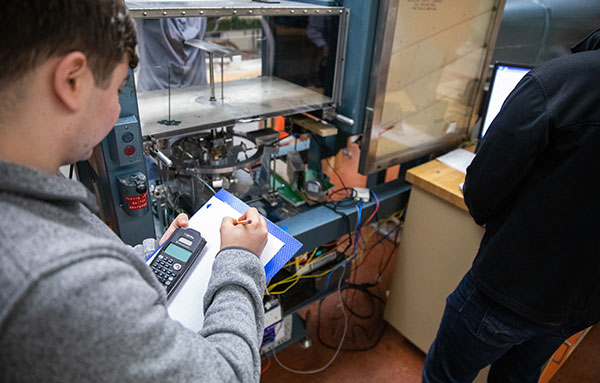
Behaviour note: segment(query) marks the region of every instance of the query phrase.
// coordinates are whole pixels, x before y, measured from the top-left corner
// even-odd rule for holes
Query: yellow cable
[[[293,282],[294,280],[297,276],[296,272],[295,274],[292,275],[272,285],[267,286],[269,293],[270,294],[271,294],[271,290],[275,287],[282,284]],[[305,264],[306,265],[310,262],[316,253],[318,248],[315,248],[309,258]],[[297,281],[293,283],[295,284]]]
[[[313,278],[320,277],[324,275],[326,275],[331,272],[342,263],[348,260],[350,258],[347,258],[343,260],[345,261],[340,262],[330,269],[320,274],[314,275],[307,275],[297,276],[297,278],[292,285],[288,286],[285,290],[277,292],[271,292],[270,290],[269,294],[275,295],[280,294],[282,294],[286,292],[301,279],[308,278]]]
[[[301,278],[297,278],[294,282],[295,283],[290,284],[285,290],[278,292],[271,292],[269,293],[273,295],[284,294],[286,292],[297,283],[300,279]]]
[[[267,286],[268,293],[273,295],[282,294],[286,292],[293,286],[298,283],[299,279],[310,278],[314,278],[322,276],[327,274],[333,270],[340,264],[320,274],[316,275],[306,275],[298,276],[296,273],[272,285]],[[390,221],[394,219],[400,219],[404,213],[404,209],[395,213],[386,219],[380,220],[380,224],[385,224]],[[285,290],[277,292],[272,291],[275,287],[287,283],[291,283]],[[304,265],[304,267],[311,263],[317,251],[318,247],[313,250],[313,251],[309,257]],[[369,244],[368,243],[371,238],[377,231],[372,230],[365,239],[365,243]],[[359,261],[364,254],[364,249],[361,249],[361,253],[356,257]],[[285,267],[290,266],[296,264],[295,260],[283,266]],[[348,258],[341,262],[345,262]],[[308,252],[304,253],[305,256]]]

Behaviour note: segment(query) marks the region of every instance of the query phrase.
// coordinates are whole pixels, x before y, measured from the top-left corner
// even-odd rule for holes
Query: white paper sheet
[[[220,226],[223,218],[229,216],[238,219],[241,214],[225,202],[213,197],[196,213],[189,219],[189,227],[200,232],[207,242],[201,254],[201,259],[197,260],[192,267],[168,304],[168,311],[170,316],[181,323],[186,327],[197,332],[202,328],[204,316],[203,309],[203,299],[207,289],[212,270],[213,263],[220,248]],[[284,244],[281,240],[269,233],[267,244],[260,258],[264,266],[274,257]],[[147,263],[151,262],[150,258]]]
[[[475,154],[469,151],[462,149],[456,149],[452,151],[441,156],[436,158],[439,161],[461,172],[466,174],[467,167],[469,166],[475,156]]]

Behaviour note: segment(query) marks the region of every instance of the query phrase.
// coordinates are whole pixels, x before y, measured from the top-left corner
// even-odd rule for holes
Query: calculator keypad
[[[167,288],[173,283],[174,278],[178,275],[178,271],[182,268],[181,264],[175,262],[171,259],[162,255],[158,255],[156,260],[152,261],[151,267],[160,282]]]

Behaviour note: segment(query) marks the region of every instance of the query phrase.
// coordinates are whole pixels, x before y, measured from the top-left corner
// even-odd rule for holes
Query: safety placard
[[[146,193],[135,196],[124,196],[124,199],[128,202],[128,206],[129,210],[139,210],[144,208],[148,206],[148,192],[144,192]]]

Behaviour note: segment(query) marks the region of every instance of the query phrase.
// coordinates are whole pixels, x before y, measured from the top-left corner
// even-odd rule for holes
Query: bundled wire
[[[293,274],[293,275],[271,285],[267,285],[267,290],[269,294],[283,294],[296,284],[300,280],[302,276],[296,275],[298,274]],[[291,283],[285,290],[276,292],[272,291],[275,287],[287,283]],[[307,264],[311,262],[314,256],[318,249],[316,247],[310,256],[307,261]],[[285,266],[290,266],[295,264],[295,262],[290,262]]]
[[[317,369],[305,371],[300,370],[296,370],[286,366],[277,358],[277,354],[273,351],[273,357],[278,364],[284,369],[289,372],[300,374],[313,374],[321,372],[328,368],[335,360],[339,354],[342,348],[346,335],[348,328],[348,324],[349,318],[345,310],[342,296],[341,291],[341,286],[343,278],[340,276],[338,283],[338,288],[337,288],[340,305],[341,310],[344,317],[344,327],[340,342],[334,354],[330,360],[322,367]]]
[[[290,290],[300,279],[315,278],[321,277],[330,273],[335,269],[347,261],[343,261],[343,262],[328,270],[318,274],[299,275],[296,273],[286,278],[271,285],[268,285],[267,288],[268,293],[272,295],[278,295],[283,294]],[[312,262],[316,252],[318,248],[315,248],[310,256],[305,263],[305,267]],[[291,284],[282,291],[273,291],[275,287],[283,284],[287,284]],[[294,265],[296,262],[289,262],[288,266]]]
[[[344,259],[331,268],[317,275],[299,275],[295,274],[268,287],[269,294],[285,294],[303,278],[315,278],[327,275],[324,291],[328,290],[333,275],[338,279],[338,295],[344,319],[344,331],[338,345],[329,344],[321,338],[321,310],[324,299],[318,304],[317,335],[321,344],[335,351],[334,355],[326,365],[318,369],[307,371],[300,371],[292,369],[282,364],[275,353],[274,358],[279,365],[287,371],[299,374],[311,374],[323,371],[333,363],[340,351],[363,351],[371,349],[379,343],[387,327],[383,317],[383,312],[385,305],[385,295],[380,286],[382,272],[386,270],[397,248],[396,244],[400,231],[400,223],[396,229],[383,234],[379,232],[381,226],[391,221],[397,221],[402,217],[403,212],[394,215],[383,220],[379,220],[378,215],[381,204],[376,192],[370,191],[375,203],[375,208],[365,221],[363,217],[363,201],[357,198],[356,189],[347,187],[339,174],[327,160],[326,165],[331,168],[342,184],[342,188],[330,191],[326,202],[318,201],[311,201],[317,205],[326,207],[342,217],[347,227],[347,245],[342,239],[326,244],[337,248],[345,246],[339,253],[344,254]],[[343,271],[351,264],[353,276],[349,279],[356,281],[358,268],[363,264],[373,249],[379,246],[383,246],[388,249],[385,240],[394,238],[394,245],[387,258],[383,253],[379,263],[376,276],[374,282],[362,283],[347,283],[343,286],[345,272],[335,274],[341,267]],[[357,217],[356,226],[352,229],[349,216],[342,209],[347,209],[355,206],[357,210]],[[299,268],[298,262],[304,262],[304,268],[316,258],[316,248],[308,258],[297,260],[286,265],[291,266],[296,263],[296,272]],[[361,229],[374,220],[378,223],[377,229],[363,237]],[[350,325],[349,321],[352,316],[361,321],[376,321],[377,327],[368,326],[363,323]],[[354,304],[356,298],[362,295],[366,300],[366,305],[358,307]],[[380,236],[374,246],[368,249],[367,245],[374,234]],[[358,339],[365,338],[369,340],[367,345],[356,343]],[[351,342],[358,347],[343,347],[344,342]],[[354,260],[361,260],[358,264]]]
[[[357,252],[358,239],[360,235],[360,231],[361,223],[360,225],[362,214],[362,210],[363,204],[361,199],[359,205],[357,219],[357,224],[355,230],[355,234],[354,247],[353,256],[347,259],[343,262],[334,268],[330,274],[328,275],[326,283],[325,290],[328,288],[331,275],[340,267],[351,261],[356,258]]]
[[[350,316],[357,318],[358,322],[350,326],[347,337],[347,345],[342,351],[360,352],[369,350],[377,346],[383,336],[387,327],[386,323],[383,319],[383,313],[385,305],[385,292],[380,289],[380,277],[389,264],[397,249],[397,239],[400,234],[401,222],[395,228],[384,235],[379,234],[378,229],[367,236],[367,240],[376,234],[380,235],[376,244],[369,249],[362,257],[362,262],[354,267],[352,280],[356,280],[357,270],[364,262],[374,248],[381,245],[386,247],[384,240],[394,237],[393,246],[390,252],[386,251],[387,257],[383,254],[379,262],[377,274],[373,282],[361,283],[346,283],[344,305]],[[322,300],[318,307],[316,332],[319,342],[324,346],[331,349],[336,349],[335,345],[329,343],[323,339],[322,328]],[[378,223],[384,223],[398,220],[404,215],[402,211]],[[360,306],[356,307],[355,300],[361,294],[368,300]],[[359,339],[369,340],[366,345],[360,343]],[[375,328],[372,324],[378,324]],[[371,325],[365,322],[370,321]],[[361,308],[358,312],[356,308]],[[354,347],[350,344],[357,345]]]
[[[381,325],[371,334],[366,326],[358,324],[352,325],[350,333],[347,340],[352,343],[356,343],[355,329],[360,331],[366,339],[372,340],[368,345],[364,346],[343,348],[342,351],[359,352],[370,350],[377,346],[381,339],[386,329],[386,322],[381,320],[383,316],[384,300],[376,294],[368,290],[368,287],[350,284],[346,286],[346,292],[350,289],[356,289],[364,293],[371,298],[371,309],[368,315],[359,314],[349,307],[351,306],[344,301],[344,306],[352,316],[356,317],[363,321],[375,318],[377,304],[379,308],[378,312],[379,316],[376,321],[381,321]],[[321,314],[322,310],[321,301],[318,308],[316,333],[319,341],[324,347],[331,349],[336,349],[336,346],[330,344],[323,339],[321,332]]]
[[[332,268],[319,274],[299,275],[296,274],[281,281],[276,283],[271,287],[284,283],[291,283],[285,290],[281,291],[269,291],[269,294],[274,295],[284,294],[288,291],[296,284],[297,284],[300,279],[315,278],[321,277],[328,274],[332,275],[331,274],[337,267],[346,263],[346,261],[344,261]]]

